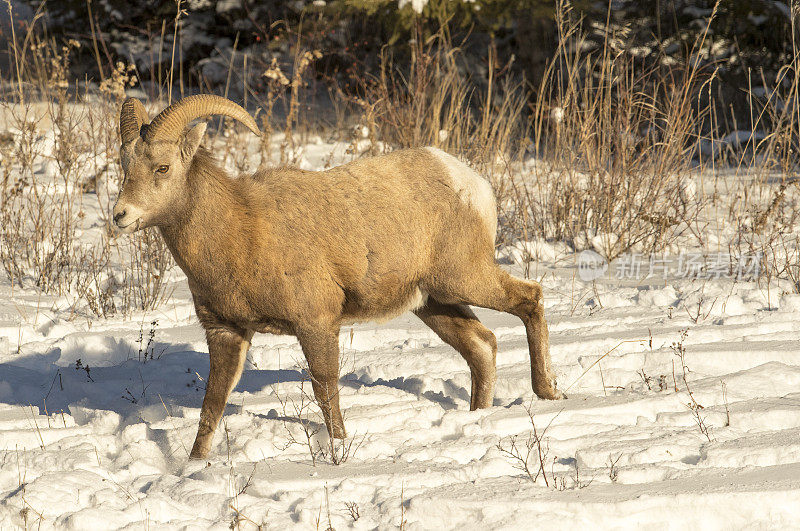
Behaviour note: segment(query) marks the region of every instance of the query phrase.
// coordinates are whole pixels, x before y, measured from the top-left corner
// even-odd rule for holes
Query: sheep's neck
[[[161,228],[162,234],[177,263],[188,277],[190,284],[209,287],[226,281],[232,277],[242,256],[235,246],[246,239],[242,213],[246,211],[243,198],[238,196],[233,182],[220,170],[214,171],[202,170],[189,173],[190,199],[181,212],[177,212],[173,222]]]

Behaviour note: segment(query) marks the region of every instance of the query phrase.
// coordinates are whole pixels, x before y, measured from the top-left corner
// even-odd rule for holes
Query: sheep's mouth
[[[134,221],[128,224],[123,226],[117,225],[118,230],[124,233],[131,233],[139,230],[143,219],[139,218]]]

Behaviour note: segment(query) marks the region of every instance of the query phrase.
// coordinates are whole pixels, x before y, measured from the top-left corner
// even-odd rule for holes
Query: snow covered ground
[[[100,320],[71,316],[55,298],[12,287],[4,276],[0,283],[0,527],[107,529],[297,528],[514,529],[545,527],[760,529],[800,527],[800,296],[733,279],[644,278],[580,280],[576,255],[562,253],[557,245],[540,244],[541,259],[530,272],[544,284],[554,366],[566,401],[538,401],[530,390],[530,371],[524,327],[512,316],[481,310],[477,313],[498,338],[498,380],[494,408],[469,412],[469,373],[466,363],[410,313],[383,325],[365,324],[343,329],[341,399],[352,444],[343,463],[333,464],[317,410],[303,395],[311,390],[298,366],[303,354],[292,337],[257,335],[207,461],[187,460],[196,430],[208,362],[205,340],[193,312],[188,290],[178,271],[172,298],[156,311]],[[333,146],[318,145],[301,165],[316,168]],[[521,458],[532,448],[528,462],[535,483],[512,456],[512,440]]]

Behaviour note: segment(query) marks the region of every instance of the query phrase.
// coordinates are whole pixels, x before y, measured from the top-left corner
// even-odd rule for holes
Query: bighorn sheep
[[[467,304],[508,312],[522,319],[527,331],[533,390],[540,398],[560,399],[551,368],[541,285],[510,276],[493,260],[497,221],[494,195],[488,182],[455,158],[435,148],[410,149],[356,161],[318,173],[292,168],[269,169],[236,178],[229,177],[200,144],[207,125],[202,122],[187,130],[191,121],[213,114],[233,117],[259,136],[256,122],[242,107],[220,96],[201,95],[184,98],[163,110],[151,123],[140,101],[128,97],[120,113],[121,159],[125,179],[113,212],[114,223],[125,233],[156,225],[178,264],[186,274],[199,320],[205,329],[210,357],[210,372],[191,458],[205,458],[230,393],[238,381],[254,331],[296,335],[307,359],[313,390],[331,437],[346,437],[338,398],[338,341],[341,324],[390,318],[410,310],[465,358],[471,371],[471,409],[491,407],[496,379],[496,339],[478,320]]]

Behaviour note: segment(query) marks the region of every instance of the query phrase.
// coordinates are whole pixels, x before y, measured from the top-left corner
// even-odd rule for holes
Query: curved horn
[[[149,121],[149,116],[142,103],[136,98],[129,97],[123,102],[120,113],[119,126],[119,131],[122,142],[122,144],[126,144],[136,139],[140,134],[141,127]]]
[[[155,117],[144,133],[144,139],[148,142],[163,140],[177,141],[187,125],[193,120],[207,115],[218,114],[231,117],[247,126],[255,135],[262,136],[255,121],[249,113],[237,104],[227,99],[213,95],[196,95],[187,97],[172,104]]]

